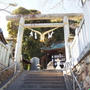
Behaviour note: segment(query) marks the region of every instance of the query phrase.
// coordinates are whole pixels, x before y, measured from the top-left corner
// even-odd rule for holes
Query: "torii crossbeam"
[[[45,20],[52,19],[63,18],[65,16],[71,17],[76,16],[83,16],[83,14],[81,13],[63,13],[61,14],[44,14],[30,15],[14,15],[8,16],[5,18],[9,21],[16,20],[14,21],[20,20],[21,16],[26,20]]]

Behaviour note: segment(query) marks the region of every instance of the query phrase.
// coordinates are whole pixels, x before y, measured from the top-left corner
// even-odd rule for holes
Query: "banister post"
[[[5,61],[6,66],[9,66],[9,58],[11,51],[11,44],[8,44],[7,46],[8,50],[7,48],[7,54],[5,60],[6,58],[6,63]]]

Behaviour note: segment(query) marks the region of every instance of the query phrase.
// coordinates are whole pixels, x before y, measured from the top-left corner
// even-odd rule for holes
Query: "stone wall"
[[[10,69],[4,71],[1,73],[0,71],[0,88],[10,79],[11,79],[14,74],[14,68],[10,68]],[[2,70],[1,69],[1,71],[2,71]]]
[[[86,57],[82,59],[78,65],[75,65],[77,66],[73,69],[74,73],[76,76],[79,82],[83,89],[84,90],[88,90],[90,87],[90,51],[89,53]]]

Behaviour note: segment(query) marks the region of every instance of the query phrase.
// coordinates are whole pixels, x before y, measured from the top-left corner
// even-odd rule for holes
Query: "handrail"
[[[65,68],[67,68],[65,70],[69,69],[68,68],[68,66],[67,65],[69,65],[70,65],[70,68],[69,68],[72,75],[79,88],[79,90],[83,90],[82,89],[77,79],[72,70],[71,65],[70,61],[69,63],[65,63],[67,64],[66,66]],[[74,83],[73,82],[73,84],[74,84]]]
[[[0,41],[0,45],[2,46],[8,50],[7,46],[5,45]]]
[[[73,72],[72,70],[71,72],[72,74],[74,79],[76,82],[80,90],[82,90],[82,89],[76,77]]]
[[[76,35],[71,45],[70,44],[70,48],[71,48],[75,45],[76,41]]]
[[[77,36],[80,32],[84,23],[84,19],[82,19],[80,23],[80,26],[75,30],[77,30],[77,34],[76,32]],[[76,35],[70,47],[72,48],[74,44],[76,41]]]
[[[0,70],[0,74],[6,70],[7,70],[14,66],[15,65],[16,65],[16,62],[14,62],[14,64],[13,64],[8,67],[7,67],[1,71]]]
[[[3,68],[3,67],[6,68],[6,66],[0,63],[0,67]]]
[[[79,33],[80,32],[82,27],[84,23],[84,19],[82,19],[80,23],[80,25],[78,29],[76,30],[78,30],[77,33],[78,35]]]

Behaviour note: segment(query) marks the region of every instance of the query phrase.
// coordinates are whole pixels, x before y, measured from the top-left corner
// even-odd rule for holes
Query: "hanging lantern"
[[[31,36],[29,37],[33,36],[33,32],[31,31],[29,36]]]
[[[35,39],[37,39],[37,33],[35,31]]]

